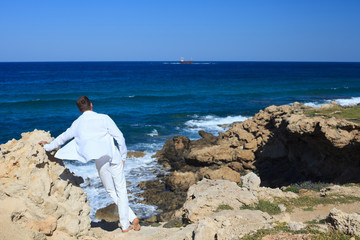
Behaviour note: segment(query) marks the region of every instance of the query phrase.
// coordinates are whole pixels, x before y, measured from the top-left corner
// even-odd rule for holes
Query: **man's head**
[[[88,97],[84,96],[83,96],[79,98],[78,98],[76,102],[77,106],[82,113],[88,110],[92,110],[92,104]]]

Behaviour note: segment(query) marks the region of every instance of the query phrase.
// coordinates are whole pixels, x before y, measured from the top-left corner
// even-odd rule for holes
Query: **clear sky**
[[[182,0],[178,1],[166,0],[141,1],[137,0],[45,0],[0,0],[0,61],[166,61],[177,60],[181,57],[201,61],[360,61],[360,0],[303,0],[299,1],[285,0],[225,0],[221,1],[205,0]]]

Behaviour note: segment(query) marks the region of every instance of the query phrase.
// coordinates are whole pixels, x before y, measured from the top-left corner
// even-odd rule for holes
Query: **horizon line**
[[[0,61],[0,63],[78,63],[83,62],[81,63],[89,62],[87,63],[104,62],[140,62],[179,62],[179,60],[63,60],[55,61],[49,60],[51,61]],[[255,63],[257,62],[262,63],[283,63],[287,62],[298,63],[360,63],[360,61],[328,61],[312,60],[306,61],[308,60],[301,60],[303,61],[297,60],[263,60],[259,61],[255,60],[201,60],[197,61],[193,60],[194,63],[199,62],[242,62],[246,63],[251,62]]]

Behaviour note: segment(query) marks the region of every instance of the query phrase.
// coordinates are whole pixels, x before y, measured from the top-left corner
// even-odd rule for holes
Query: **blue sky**
[[[200,1],[196,0],[168,1],[157,0],[149,1],[67,0],[57,1],[1,0],[0,5],[0,61],[166,61],[177,60],[181,57],[201,61],[360,61],[360,0],[317,0],[307,1],[274,0]]]

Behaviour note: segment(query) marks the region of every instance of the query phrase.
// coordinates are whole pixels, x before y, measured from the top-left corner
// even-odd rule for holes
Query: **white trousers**
[[[127,229],[132,221],[137,217],[129,206],[126,186],[126,182],[124,174],[123,163],[119,164],[113,164],[109,162],[110,158],[106,156],[99,159],[95,160],[96,166],[101,180],[106,190],[112,199],[118,207],[120,223],[123,230]]]

